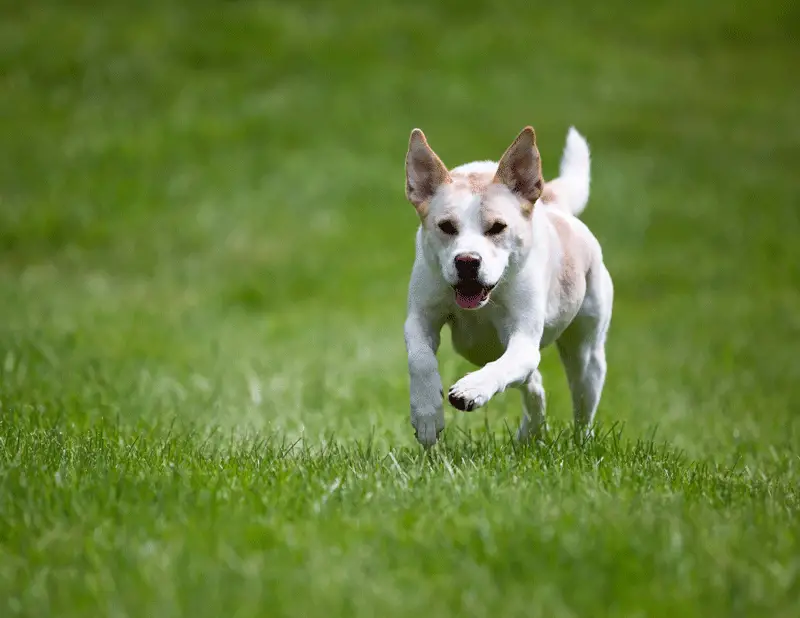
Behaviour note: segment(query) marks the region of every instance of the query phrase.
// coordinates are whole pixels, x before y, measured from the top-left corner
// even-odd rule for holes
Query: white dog
[[[555,341],[568,378],[576,427],[590,433],[606,375],[605,342],[612,314],[613,286],[597,239],[577,217],[589,201],[590,159],[588,143],[573,127],[568,132],[558,178],[545,183],[533,128],[525,127],[498,162],[478,161],[448,170],[430,147],[421,129],[412,130],[406,160],[406,194],[422,221],[416,236],[416,255],[410,280],[407,317],[404,328],[410,379],[410,413],[417,440],[427,448],[435,444],[444,426],[443,393],[436,355],[442,327],[449,323],[454,350],[480,368],[457,381],[448,392],[450,404],[466,412],[483,406],[495,395],[512,386],[521,390],[524,410],[517,437],[522,442],[539,433],[545,424],[545,393],[539,368],[540,350]]]

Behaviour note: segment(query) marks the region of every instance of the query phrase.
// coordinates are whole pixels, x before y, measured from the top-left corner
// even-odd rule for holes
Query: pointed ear
[[[504,153],[499,163],[493,182],[505,184],[511,191],[532,204],[539,198],[542,193],[544,184],[541,168],[541,161],[533,128],[527,125]]]
[[[440,186],[452,182],[450,175],[446,167],[428,144],[424,134],[421,130],[416,128],[411,132],[406,160],[406,197],[415,207],[420,215],[424,217],[427,211],[427,206],[429,201]]]

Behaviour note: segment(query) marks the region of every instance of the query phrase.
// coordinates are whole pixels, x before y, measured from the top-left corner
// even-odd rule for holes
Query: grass
[[[440,1],[332,2],[71,2],[7,3],[0,27],[0,582],[0,616],[404,616],[423,612],[431,616],[795,616],[800,608],[798,363],[800,254],[796,170],[800,161],[799,92],[790,78],[799,62],[800,12],[787,2],[646,2],[635,5],[572,1],[543,6]],[[417,448],[410,428],[402,324],[415,225],[413,210],[403,199],[402,163],[409,130],[419,125],[447,164],[499,155],[523,125],[536,127],[548,176],[554,175],[567,126],[574,124],[588,137],[594,154],[592,197],[584,218],[600,239],[617,288],[599,436],[584,445],[572,440],[565,380],[552,349],[542,361],[553,433],[542,446],[521,449],[507,438],[518,420],[519,402],[512,392],[472,415],[448,411],[446,442],[427,457]],[[452,353],[446,336],[440,362],[446,386],[470,368]]]

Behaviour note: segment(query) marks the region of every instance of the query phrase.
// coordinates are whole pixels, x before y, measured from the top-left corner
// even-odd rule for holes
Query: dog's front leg
[[[538,367],[541,358],[539,344],[541,338],[525,333],[517,333],[510,337],[506,350],[500,358],[465,376],[451,387],[448,394],[449,401],[456,408],[463,411],[472,411],[486,404],[494,395],[507,389],[527,382],[532,374]]]
[[[405,338],[408,356],[411,425],[415,428],[415,434],[419,443],[426,447],[431,447],[437,442],[439,434],[444,429],[443,392],[436,354],[440,343],[440,331],[442,324],[433,320],[422,312],[411,310],[405,322]]]

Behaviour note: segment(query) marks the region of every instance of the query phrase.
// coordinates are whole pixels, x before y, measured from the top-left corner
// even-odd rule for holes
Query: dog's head
[[[499,283],[508,269],[522,263],[530,247],[533,205],[542,193],[544,183],[541,171],[541,163],[533,129],[527,126],[508,148],[497,163],[487,161],[468,164],[449,171],[429,145],[422,131],[416,128],[411,133],[406,161],[406,196],[415,207],[422,223],[422,244],[425,257],[439,268],[444,279],[453,288],[456,302],[463,309],[479,309],[488,303],[492,291]]]

